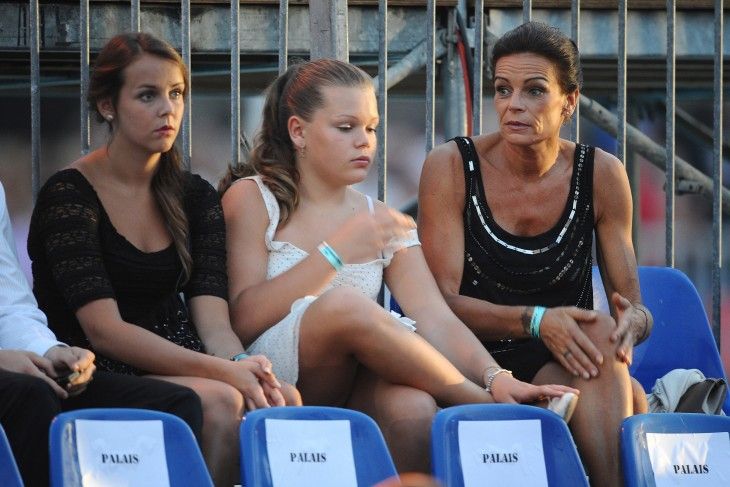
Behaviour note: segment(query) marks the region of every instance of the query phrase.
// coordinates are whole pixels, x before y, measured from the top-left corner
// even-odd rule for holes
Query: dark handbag
[[[718,379],[708,378],[689,387],[681,397],[674,412],[681,412],[702,413],[715,415],[722,414],[722,409],[727,393],[727,385],[724,379]]]

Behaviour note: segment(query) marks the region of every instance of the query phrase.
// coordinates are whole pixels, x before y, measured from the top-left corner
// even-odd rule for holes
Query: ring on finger
[[[571,356],[571,352],[570,350],[566,350],[562,355],[563,355],[563,357],[567,359],[570,354]]]

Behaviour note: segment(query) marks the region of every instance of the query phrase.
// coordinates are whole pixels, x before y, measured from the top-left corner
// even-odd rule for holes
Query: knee
[[[301,395],[298,389],[292,385],[287,383],[282,383],[281,392],[287,406],[298,406],[302,405],[302,400]]]
[[[378,312],[382,313],[384,310],[359,290],[348,286],[340,286],[323,293],[311,306],[313,311],[327,319],[317,321],[338,327],[344,332],[351,333],[354,328],[363,327],[365,330],[377,321]]]
[[[204,422],[207,425],[213,424],[224,425],[240,421],[243,415],[244,409],[244,399],[241,393],[234,387],[224,382],[212,381],[200,395],[202,406]]]
[[[580,328],[604,357],[604,363],[606,363],[605,359],[616,357],[616,351],[619,344],[611,341],[611,336],[616,327],[616,322],[610,315],[599,313],[595,323],[584,325]]]

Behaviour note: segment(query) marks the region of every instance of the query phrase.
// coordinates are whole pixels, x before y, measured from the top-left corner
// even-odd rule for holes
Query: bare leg
[[[423,391],[406,386],[395,385],[382,380],[366,369],[361,369],[356,380],[354,390],[346,406],[362,411],[375,419],[383,433],[398,471],[402,473],[409,472],[430,472],[429,450],[431,425],[438,408],[434,399]]]
[[[593,486],[622,486],[619,449],[619,434],[621,422],[633,413],[634,398],[627,366],[616,359],[616,344],[610,342],[609,337],[614,325],[607,317],[594,324],[583,326],[582,329],[599,349],[604,358],[604,363],[598,367],[599,373],[598,377],[587,380],[578,377],[574,377],[556,362],[547,363],[536,375],[534,383],[539,384],[555,383],[569,385],[581,391],[577,407],[570,423],[574,438]]]
[[[223,382],[203,378],[191,377],[149,376],[189,387],[200,396],[203,412],[203,426],[201,444],[201,449],[215,486],[229,486],[240,483],[240,464],[238,451],[240,422],[244,412],[244,401],[240,392],[232,386]]]
[[[342,404],[350,394],[354,377],[356,364],[361,363],[381,378],[391,383],[409,386],[427,392],[441,404],[451,405],[455,404],[493,402],[491,396],[482,388],[467,379],[442,355],[419,335],[407,330],[379,305],[357,290],[346,287],[339,287],[326,292],[310,305],[302,318],[300,334],[299,351],[300,374],[297,384],[305,403],[320,404]]]
[[[632,376],[631,380],[633,400],[633,414],[644,414],[648,412],[648,402],[645,391],[641,384],[634,378]]]

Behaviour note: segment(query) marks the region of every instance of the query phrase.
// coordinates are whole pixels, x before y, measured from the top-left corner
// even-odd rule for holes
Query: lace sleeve
[[[54,175],[44,186],[39,194],[31,221],[29,233],[29,249],[35,258],[33,265],[39,267],[52,278],[53,284],[36,282],[35,285],[54,285],[70,309],[74,311],[91,301],[104,298],[116,298],[104,265],[99,230],[101,208],[92,188],[79,172],[74,170],[65,170]]]
[[[193,268],[191,277],[185,287],[185,295],[189,298],[201,295],[212,295],[228,300],[226,260],[225,224],[219,196],[213,187],[199,176],[192,174],[189,189],[186,195],[185,205],[190,231],[190,245],[193,262]]]

